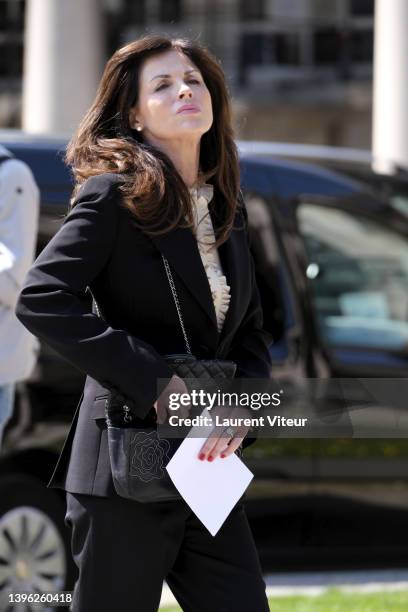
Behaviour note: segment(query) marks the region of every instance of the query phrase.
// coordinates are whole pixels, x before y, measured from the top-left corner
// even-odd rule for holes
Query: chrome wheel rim
[[[54,592],[62,591],[65,583],[66,567],[65,545],[62,538],[54,523],[49,516],[37,508],[30,506],[20,506],[7,512],[0,517],[0,610],[9,610],[15,612],[38,612],[38,605],[11,603],[9,597],[10,592],[19,593],[29,591],[33,593]]]

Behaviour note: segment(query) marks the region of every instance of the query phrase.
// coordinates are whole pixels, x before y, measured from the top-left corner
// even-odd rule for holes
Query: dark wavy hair
[[[178,226],[193,227],[193,218],[188,188],[169,157],[157,148],[144,141],[142,133],[130,128],[129,111],[138,102],[139,88],[139,74],[143,60],[170,50],[177,50],[185,54],[200,71],[211,96],[213,112],[213,125],[200,139],[199,184],[206,182],[213,184],[218,234],[216,247],[226,240],[232,227],[238,202],[240,177],[238,155],[233,133],[231,103],[223,71],[218,60],[202,44],[183,38],[174,39],[161,35],[147,35],[117,50],[106,64],[94,101],[80,123],[67,148],[66,163],[71,166],[75,180],[75,186],[71,203],[72,208],[80,186],[89,177],[108,172],[120,173],[123,178],[119,188],[122,193],[123,206],[128,209],[136,226],[151,235],[167,233]]]

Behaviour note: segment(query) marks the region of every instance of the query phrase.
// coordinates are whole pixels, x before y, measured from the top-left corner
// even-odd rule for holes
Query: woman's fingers
[[[230,442],[226,450],[222,452],[222,458],[223,458],[227,457],[235,452],[239,447],[243,441],[245,437],[234,437]]]
[[[228,443],[228,438],[220,438],[220,434],[217,434],[216,430],[213,430],[208,437],[201,448],[198,455],[199,459],[212,461],[215,457],[215,448],[223,444],[224,448]]]
[[[243,425],[227,428],[233,430],[226,433],[226,426],[216,425],[213,429],[201,448],[198,454],[198,459],[212,461],[219,456],[229,456],[225,453],[231,454],[237,449],[249,430],[247,426]],[[213,418],[217,415],[221,423],[226,417],[248,415],[239,409],[223,406],[217,406],[210,412]],[[238,439],[238,443],[234,442],[232,452],[227,451],[231,446],[231,439]]]
[[[217,436],[214,429],[201,448],[198,455],[199,459],[212,461],[219,456],[226,457],[232,454],[241,444],[249,430],[247,427],[240,427],[235,430],[233,438],[229,435],[225,435],[225,429]]]

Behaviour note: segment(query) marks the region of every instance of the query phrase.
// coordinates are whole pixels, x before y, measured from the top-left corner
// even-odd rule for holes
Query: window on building
[[[261,20],[266,17],[266,13],[265,0],[240,0],[239,5],[239,17],[241,21],[248,21]]]
[[[241,38],[239,52],[239,82],[241,86],[245,86],[247,79],[247,69],[251,66],[290,66],[299,65],[301,61],[300,56],[300,47],[298,34],[286,32],[276,33],[268,33],[252,32],[250,33],[244,33]]]
[[[244,33],[241,38],[240,51],[240,57],[241,63],[244,67],[257,64],[262,63],[262,47],[260,43],[260,38],[258,34],[254,33]]]
[[[316,65],[333,64],[338,61],[340,53],[341,38],[335,27],[319,28],[314,33],[314,61]]]
[[[24,16],[25,2],[22,0],[0,0],[0,77],[5,78],[21,78],[23,61],[23,38]]]
[[[282,65],[298,65],[300,62],[300,58],[299,39],[297,33],[280,33],[273,35],[274,45],[275,63]]]
[[[241,53],[242,61],[245,66],[254,65],[266,65],[270,64],[289,65],[299,64],[300,59],[299,42],[298,35],[294,33],[261,33],[247,33],[243,35],[241,42]]]
[[[131,26],[132,25],[144,24],[146,17],[146,0],[125,0],[123,15],[124,23]]]
[[[161,0],[159,4],[159,21],[163,23],[170,22],[180,22],[182,14],[181,0]]]
[[[23,48],[22,41],[18,41],[14,42],[10,41],[11,42],[4,42],[0,44],[0,77],[4,78],[21,77],[23,69]]]
[[[5,31],[16,30],[22,31],[24,22],[24,18],[25,0],[0,0],[0,24],[1,31]]]
[[[350,52],[352,61],[359,62],[366,62],[368,63],[373,61],[373,30],[356,30],[351,33],[350,42]]]
[[[371,63],[373,60],[373,29],[368,29],[364,30],[360,29],[352,29],[338,30],[335,28],[324,28],[315,30],[314,37],[314,62],[316,66],[330,65],[337,68],[339,72],[339,76],[344,79],[348,79],[352,77],[352,67],[354,63]]]
[[[350,0],[350,11],[352,15],[357,16],[372,16],[374,13],[374,0]]]

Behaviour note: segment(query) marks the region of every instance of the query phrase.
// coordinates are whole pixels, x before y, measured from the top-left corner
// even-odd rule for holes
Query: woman
[[[268,334],[262,330],[262,313],[249,249],[245,207],[238,206],[239,169],[231,125],[230,103],[221,67],[210,53],[196,43],[150,35],[119,49],[107,63],[95,100],[68,147],[67,160],[71,164],[77,181],[72,208],[59,231],[44,249],[29,272],[16,309],[16,316],[32,331],[87,375],[83,393],[68,436],[48,487],[60,487],[67,492],[66,524],[72,526],[72,553],[79,570],[72,609],[76,612],[155,611],[159,605],[163,578],[167,581],[185,612],[269,610],[259,562],[242,504],[237,504],[215,538],[210,535],[183,500],[142,504],[118,496],[112,484],[105,421],[105,398],[112,389],[124,395],[138,416],[145,418],[154,406],[160,420],[167,409],[168,392],[185,389],[183,381],[174,375],[162,355],[185,351],[184,342],[162,261],[163,253],[171,265],[193,354],[198,358],[232,359],[237,365],[237,377],[268,378],[269,372]],[[207,439],[197,460],[220,460],[251,441],[243,428],[235,431],[231,440],[225,432]],[[103,320],[90,311],[86,294],[88,286],[103,314]],[[165,379],[165,390],[159,395],[157,381]]]

